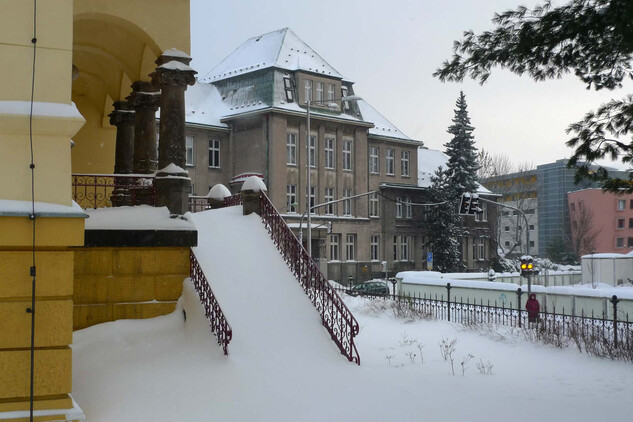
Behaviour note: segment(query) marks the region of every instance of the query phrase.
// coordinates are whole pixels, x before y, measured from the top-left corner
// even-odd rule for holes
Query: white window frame
[[[379,193],[375,192],[374,193],[370,195],[369,200],[370,211],[369,213],[370,217],[379,217],[379,201],[378,194]]]
[[[370,238],[370,260],[373,261],[379,261],[380,259],[380,236],[378,235],[371,235]]]
[[[304,82],[304,87],[305,99],[306,103],[309,101],[313,101],[313,95],[312,97],[313,89],[313,81],[310,79],[305,79]]]
[[[409,177],[410,175],[410,170],[409,166],[410,160],[410,152],[408,151],[401,151],[401,176],[404,177]]]
[[[330,248],[329,249],[330,253],[329,257],[331,262],[332,261],[340,261],[340,235],[338,234],[330,234],[329,237]]]
[[[410,259],[410,236],[401,235],[398,240],[399,242],[399,260],[402,261],[409,261]]]
[[[356,234],[347,234],[346,237],[346,261],[356,261]]]
[[[334,94],[335,90],[335,85],[333,84],[327,84],[327,99],[330,100],[334,100],[335,98]]]
[[[411,198],[407,196],[402,199],[404,200],[403,209],[404,218],[409,219],[413,218],[412,217],[412,209]]]
[[[316,86],[316,101],[323,101],[324,99],[324,82],[317,81]]]
[[[325,189],[324,198],[324,202],[326,203],[334,201],[334,188],[330,187],[326,187]],[[334,213],[334,204],[329,204],[324,207],[325,209],[325,214],[328,215],[333,215]]]
[[[618,210],[625,210],[626,208],[626,200],[622,199],[619,199],[618,202]]]
[[[485,260],[485,238],[481,237],[477,239],[478,241],[478,246],[477,244],[478,252],[478,259],[481,260]]]
[[[342,86],[341,89],[341,97],[347,97],[348,95],[348,89],[346,86]],[[350,109],[350,102],[348,101],[343,101],[343,108],[345,111],[349,111]]]
[[[343,148],[342,152],[343,156],[343,170],[352,171],[352,156],[353,144],[353,140],[349,139],[343,139]]]
[[[293,102],[294,100],[293,88],[292,87],[292,82],[289,76],[284,76],[284,87],[285,91],[286,99],[289,102]]]
[[[343,216],[351,216],[352,214],[352,201],[351,199],[347,199],[343,201]],[[348,198],[354,195],[352,189],[343,189],[343,198]]]
[[[297,202],[297,194],[296,196],[297,185],[287,185],[286,202],[286,209],[288,213],[296,213],[296,206],[291,204],[296,204]]]
[[[324,142],[325,160],[325,169],[335,169],[335,138],[330,136],[325,138]]]
[[[286,145],[287,149],[287,165],[297,166],[297,134],[292,132],[287,132],[287,141]]]
[[[396,207],[395,218],[403,218],[403,199],[405,198],[400,197],[396,197],[396,201],[395,205]]]
[[[310,167],[312,168],[316,168],[317,162],[317,154],[318,148],[317,150],[318,144],[317,135],[310,135],[309,140],[309,159]]]
[[[187,135],[186,138],[186,163],[184,163],[188,166],[194,166],[194,142],[195,138],[193,136]]]
[[[379,169],[379,147],[371,146],[370,145],[369,164],[369,168],[370,174],[379,174],[380,170]]]
[[[385,173],[388,175],[395,175],[395,150],[393,149],[386,149],[386,157],[385,155],[386,160]]]
[[[221,151],[220,140],[216,139],[209,139],[209,159],[208,168],[221,168]]]
[[[623,248],[625,243],[623,237],[618,237],[620,238],[616,238],[616,248]]]

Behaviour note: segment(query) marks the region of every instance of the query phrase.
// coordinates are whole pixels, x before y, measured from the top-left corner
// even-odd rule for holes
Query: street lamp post
[[[340,102],[362,99],[359,96],[354,95],[350,96],[345,96],[337,99],[319,100],[314,101],[310,99],[306,99],[307,112],[306,119],[306,157],[307,177],[306,184],[307,224],[307,251],[310,258],[312,257],[312,252],[311,216],[311,208],[312,206],[310,202],[311,195],[310,145],[311,119],[310,121],[311,107],[314,104],[327,104],[333,108],[338,107],[337,103]]]

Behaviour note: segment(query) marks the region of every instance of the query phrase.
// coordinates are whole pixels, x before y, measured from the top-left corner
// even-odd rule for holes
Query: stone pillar
[[[159,104],[160,94],[155,86],[149,82],[141,81],[137,81],[132,84],[133,91],[127,99],[135,112],[134,135],[133,173],[140,174],[151,174],[155,172],[157,168],[156,135],[156,113]],[[147,188],[133,189],[130,196],[132,204],[152,204],[151,191]]]
[[[160,109],[160,127],[158,171],[155,183],[156,187],[158,206],[167,206],[172,214],[184,214],[188,209],[188,197],[191,181],[186,170],[184,170],[186,157],[185,130],[185,93],[187,86],[195,84],[195,76],[197,72],[188,66],[191,60],[188,54],[172,49],[164,52],[155,63],[159,66],[151,75],[153,83],[161,89]]]
[[[117,128],[116,140],[115,163],[114,174],[129,174],[133,172],[134,144],[134,133],[135,113],[131,108],[127,101],[114,101],[114,111],[109,114],[110,120],[110,124]],[[131,205],[130,195],[128,189],[128,179],[120,178],[115,178],[115,188],[112,195],[111,200],[113,206]]]

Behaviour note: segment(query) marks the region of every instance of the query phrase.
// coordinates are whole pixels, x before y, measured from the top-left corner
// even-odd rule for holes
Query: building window
[[[313,85],[313,81],[308,79],[307,78],[304,82],[305,92],[305,101],[311,101],[313,100],[312,93]]]
[[[317,145],[317,139],[316,135],[312,135],[310,136],[309,145],[309,159],[310,167],[316,167]]]
[[[380,259],[379,252],[379,241],[380,237],[376,235],[372,235],[371,237],[370,235],[370,260],[374,261],[378,261]]]
[[[570,209],[573,213],[575,210],[575,205],[572,201],[572,203],[570,203]]]
[[[297,165],[297,135],[294,133],[287,133],[287,165]]]
[[[533,225],[529,225],[529,229],[530,231],[534,231],[535,230],[535,226]]]
[[[379,217],[379,201],[378,194],[379,193],[375,192],[374,193],[370,195],[369,199],[370,213],[370,217]]]
[[[346,260],[349,261],[355,261],[356,259],[356,234],[347,234],[346,237]]]
[[[390,175],[394,175],[395,173],[395,150],[393,149],[387,149],[386,152],[386,165],[385,170],[386,174]]]
[[[343,170],[352,170],[352,141],[350,140],[344,140],[343,143]]]
[[[340,235],[338,234],[332,234],[329,236],[330,248],[330,260],[335,261],[336,261],[340,260],[339,249],[339,243]]]
[[[410,237],[408,236],[400,236],[400,260],[403,261],[408,261],[410,257],[409,255],[410,251]]]
[[[620,229],[624,229],[625,227],[625,219],[623,218],[618,218],[617,221],[617,228]]]
[[[630,249],[631,248],[633,247],[633,237],[628,237],[627,245]]]
[[[186,136],[186,165],[189,166],[193,166],[194,164],[194,150],[193,152],[194,144],[194,137],[192,136]]]
[[[316,101],[323,101],[324,97],[324,83],[322,82],[317,82],[316,87]]]
[[[505,226],[504,229],[505,232],[509,232],[510,231],[510,227],[509,226]]]
[[[334,188],[325,188],[324,200],[325,202],[326,203],[334,201]],[[334,204],[327,204],[329,205],[325,205],[325,214],[330,215],[334,214]]]
[[[412,206],[410,197],[404,197],[403,209],[404,213],[404,218],[409,219],[413,218],[412,217]]]
[[[311,210],[316,204],[316,187],[314,186],[310,186],[309,198],[310,208]]]
[[[294,98],[292,84],[290,77],[284,77],[284,87],[285,91],[286,99],[289,102],[293,102]]]
[[[480,208],[482,212],[480,213],[476,213],[475,216],[475,221],[482,222],[487,222],[488,220],[488,208],[486,203],[481,203],[480,201],[479,208]]]
[[[507,247],[511,246],[510,245],[510,242],[509,241],[505,241],[505,244],[503,244]]]
[[[409,151],[401,151],[401,176],[404,177],[409,177],[410,173],[409,164],[409,158],[410,154]]]
[[[618,210],[625,210],[626,208],[626,200],[622,199],[620,200],[618,200]]]
[[[530,241],[529,245],[531,246],[529,247],[534,247],[535,246],[535,242],[534,241]]]
[[[352,214],[352,208],[351,199],[347,199],[343,201],[343,215],[346,216],[351,216]],[[348,198],[352,196],[352,190],[350,189],[343,189],[343,196],[344,198]]]
[[[395,217],[398,218],[403,218],[403,198],[401,197],[396,197],[396,213]]]
[[[631,198],[630,203],[629,209],[633,209],[633,198],[632,200]]]
[[[397,261],[398,257],[397,253],[398,251],[398,236],[394,236],[393,239],[393,260],[396,261]]]
[[[333,84],[327,84],[327,99],[329,100],[333,100],[336,98],[334,97],[335,85]]]
[[[473,243],[472,245],[473,257],[474,260],[484,260],[485,258],[485,239],[483,238],[474,238],[476,239],[472,239]]]
[[[209,140],[209,167],[214,168],[220,168],[220,140]]]
[[[348,95],[348,89],[346,86],[342,86],[341,89],[341,97],[347,97]],[[350,109],[350,105],[349,101],[343,101],[343,108],[345,111],[349,111]]]
[[[616,241],[616,246],[617,248],[621,248],[624,247],[624,238],[617,238]]]
[[[379,174],[379,148],[377,147],[370,147],[370,151],[369,170],[371,174]]]
[[[509,216],[510,214],[510,212],[508,211],[502,211],[502,216]]]
[[[335,168],[335,161],[334,146],[335,142],[334,138],[327,138],[326,136],[325,141],[325,168],[331,169]]]
[[[287,200],[286,207],[287,211],[291,213],[295,213],[296,211],[296,202],[297,204],[296,190],[297,186],[295,185],[287,185]]]

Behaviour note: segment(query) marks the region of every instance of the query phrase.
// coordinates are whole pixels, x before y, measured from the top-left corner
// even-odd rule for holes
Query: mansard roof
[[[251,72],[272,67],[293,71],[301,70],[339,79],[344,77],[329,64],[289,28],[284,28],[279,30],[250,38],[234,51],[202,78],[202,82],[214,82]]]

